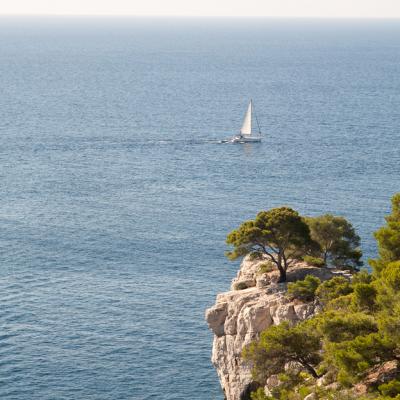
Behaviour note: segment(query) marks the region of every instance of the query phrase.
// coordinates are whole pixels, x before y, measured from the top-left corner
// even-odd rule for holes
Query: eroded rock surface
[[[277,284],[278,276],[276,272],[260,273],[260,266],[264,261],[251,261],[247,256],[243,261],[240,269],[232,284],[231,291],[217,295],[216,305],[206,310],[206,320],[214,335],[212,362],[217,371],[226,400],[243,400],[250,399],[249,394],[254,388],[255,384],[252,380],[250,368],[242,359],[241,354],[243,348],[252,341],[259,337],[260,332],[272,325],[287,321],[294,323],[309,318],[319,311],[319,306],[316,302],[304,303],[290,300],[286,294],[287,284]],[[293,281],[304,278],[308,273],[317,276],[322,280],[330,279],[335,273],[326,269],[310,267],[303,263],[299,263],[288,271],[288,281]],[[239,287],[248,287],[242,290],[232,290]],[[243,282],[242,286],[238,285]]]
[[[371,387],[376,387],[384,383],[386,383],[397,378],[399,373],[399,362],[396,360],[392,360],[376,366],[370,369],[367,374],[364,380],[356,385],[353,390],[356,394],[360,396],[366,394]]]

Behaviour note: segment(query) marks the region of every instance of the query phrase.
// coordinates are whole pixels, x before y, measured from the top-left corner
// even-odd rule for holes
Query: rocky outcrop
[[[245,363],[241,357],[242,349],[248,344],[259,337],[260,332],[272,325],[287,321],[294,323],[309,318],[319,311],[319,306],[316,302],[304,303],[289,299],[286,293],[286,284],[277,283],[278,275],[275,271],[265,272],[269,270],[265,260],[257,260],[253,261],[247,256],[243,261],[240,269],[232,284],[231,291],[217,295],[216,305],[206,311],[206,320],[214,335],[212,362],[217,371],[226,400],[243,400],[250,399],[250,392],[256,389],[256,383],[252,381],[250,366]],[[317,276],[322,280],[330,279],[334,274],[332,270],[310,267],[303,263],[299,263],[288,271],[287,277],[289,282],[304,278],[308,273]],[[241,290],[233,290],[237,288],[246,288]]]
[[[382,384],[390,381],[397,378],[399,374],[399,362],[396,360],[392,360],[376,366],[370,369],[367,373],[365,379],[361,382],[355,385],[353,391],[359,396],[364,395],[368,392],[371,387],[377,387]]]

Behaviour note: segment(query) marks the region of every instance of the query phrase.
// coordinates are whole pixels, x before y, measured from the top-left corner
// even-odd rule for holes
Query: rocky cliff
[[[217,371],[226,400],[243,400],[250,399],[250,392],[254,390],[256,385],[252,380],[250,368],[241,358],[242,348],[258,337],[260,332],[272,325],[286,320],[295,323],[310,317],[319,311],[319,306],[316,302],[306,303],[290,300],[286,294],[287,284],[277,284],[278,274],[274,271],[269,272],[268,263],[264,260],[252,260],[247,256],[243,261],[235,279],[233,280],[230,291],[218,295],[215,305],[206,311],[206,320],[214,335],[212,362]],[[299,263],[289,270],[287,276],[288,282],[303,279],[308,273],[317,276],[322,280],[330,279],[335,272],[325,269],[310,267],[303,263]]]

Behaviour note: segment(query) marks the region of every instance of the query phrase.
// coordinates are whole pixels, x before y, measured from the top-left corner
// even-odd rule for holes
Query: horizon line
[[[315,16],[311,15],[310,16],[282,15],[214,15],[170,14],[139,14],[95,13],[90,14],[70,13],[6,13],[4,14],[0,13],[0,17],[59,17],[108,17],[131,18],[131,17],[138,18],[233,18],[242,19],[246,18],[263,19],[263,18],[270,19],[320,19],[327,20],[325,19],[362,20],[399,20],[400,16],[329,16],[319,15]]]

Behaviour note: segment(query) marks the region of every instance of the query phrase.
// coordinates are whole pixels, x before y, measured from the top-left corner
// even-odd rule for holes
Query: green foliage
[[[363,336],[358,336],[351,340],[338,343],[329,343],[327,346],[327,352],[330,358],[339,371],[339,378],[341,382],[346,384],[356,382],[360,375],[373,365],[392,359],[394,355],[395,344],[378,333],[373,333]]]
[[[327,304],[328,302],[341,296],[347,295],[353,291],[351,284],[347,279],[341,276],[338,276],[324,282],[319,286],[316,292],[316,296],[320,299],[323,304]]]
[[[395,309],[391,312],[388,310],[381,312],[378,318],[379,331],[387,338],[392,341],[399,344],[399,351],[400,349],[400,313],[399,306],[400,305],[396,304]]]
[[[354,292],[352,300],[352,303],[355,309],[360,311],[371,312],[375,309],[376,303],[377,289],[372,284],[362,283],[356,283],[358,284],[353,284]]]
[[[320,279],[312,275],[307,275],[304,280],[302,280],[292,283],[288,283],[288,293],[291,298],[295,298],[304,301],[310,301],[314,300],[316,291],[321,282]]]
[[[375,274],[379,276],[384,268],[391,262],[400,260],[400,193],[397,194],[392,197],[392,213],[386,217],[386,226],[384,226],[375,232],[375,237],[378,243],[379,259],[371,260],[370,263],[374,269]]]
[[[301,398],[304,398],[305,397],[312,392],[310,388],[306,386],[302,386],[298,388],[298,393],[300,394]]]
[[[322,268],[322,267],[326,266],[326,265],[325,261],[322,258],[310,256],[311,255],[307,255],[303,257],[303,260],[309,265]]]
[[[246,283],[242,281],[243,282],[239,282],[234,285],[234,290],[243,290],[248,288],[248,285]]]
[[[308,301],[317,296],[323,309],[319,314],[292,327],[287,323],[270,327],[260,335],[260,339],[249,345],[244,352],[244,356],[253,366],[254,379],[263,384],[268,376],[285,372],[278,387],[273,389],[271,397],[266,396],[262,388],[254,395],[253,400],[303,400],[308,393],[315,393],[319,400],[400,400],[400,378],[381,385],[377,388],[374,384],[369,388],[370,392],[362,396],[355,395],[351,386],[370,375],[372,369],[387,361],[400,359],[400,193],[393,197],[392,213],[386,218],[387,224],[374,234],[378,242],[379,257],[370,262],[374,269],[373,276],[365,270],[354,274],[351,282],[344,277],[338,276],[322,283],[316,278],[308,276],[303,280],[288,285],[288,295]],[[321,250],[302,254],[321,256],[321,252],[325,253],[329,264],[338,265],[348,265],[349,257],[353,268],[357,268],[360,254],[358,247],[359,240],[352,227],[343,219],[329,215],[307,220],[310,225],[312,239],[318,241]],[[289,362],[298,363],[309,375],[304,379],[304,372],[288,374],[284,367]],[[315,380],[320,374],[324,376],[324,382],[340,382],[339,387],[317,387]],[[323,241],[329,237],[338,240],[342,244],[329,246]],[[351,251],[357,252],[351,260]]]
[[[396,380],[393,380],[389,382],[381,385],[377,388],[382,395],[391,397],[391,398],[395,397],[400,394],[400,381]]]
[[[272,398],[276,399],[285,400],[300,400],[303,398],[300,393],[300,389],[303,393],[309,392],[308,388],[304,387],[303,384],[305,380],[300,374],[283,373],[278,375],[280,383],[278,386],[271,389],[272,394]],[[296,386],[298,387],[296,391],[293,390]]]
[[[279,381],[279,385],[270,389],[271,393],[271,396],[267,396],[263,388],[256,389],[258,390],[252,393],[251,399],[256,400],[272,400],[276,399],[285,400],[301,400],[310,393],[312,392],[311,388],[305,385],[305,381],[304,377],[300,374],[296,375],[289,373],[283,373],[278,375]],[[309,374],[306,378],[309,379]]]
[[[354,228],[345,218],[331,215],[331,213],[316,217],[309,217],[305,219],[310,228],[312,239],[319,244],[320,250],[320,256],[324,261],[325,264],[329,263],[339,268],[345,268],[357,270],[362,264],[361,258],[362,254],[360,247],[360,238],[356,233]]]
[[[304,322],[292,327],[286,322],[276,326],[272,326],[261,333],[259,340],[252,343],[244,350],[243,355],[245,359],[252,363],[254,378],[259,382],[264,382],[268,376],[282,372],[287,362],[297,362],[313,376],[317,378],[317,374],[314,368],[321,360],[320,350],[321,346],[320,338],[316,332],[310,328],[306,322]]]
[[[330,301],[325,305],[325,309],[331,311],[352,312],[353,312],[353,297],[352,292],[351,294],[340,296]]]
[[[251,400],[273,400],[273,398],[266,395],[264,389],[262,388],[258,388],[256,391],[251,394]]]
[[[379,311],[378,316],[379,325],[382,333],[396,342],[400,342],[400,293],[399,289],[400,283],[399,284],[400,276],[400,261],[388,263],[385,268],[381,271],[380,278],[375,283],[377,290],[376,303]]]
[[[265,262],[259,265],[259,271],[258,269],[259,274],[262,274],[272,272],[274,269],[274,267],[273,263],[269,262]]]
[[[374,279],[373,276],[364,269],[364,270],[361,271],[356,273],[352,276],[352,282],[353,284],[362,283],[368,284],[372,283]]]
[[[384,268],[384,272],[382,275],[381,280],[382,284],[393,291],[399,291],[400,289],[400,261],[394,261],[396,262],[391,262]]]
[[[255,219],[246,221],[239,226],[239,228],[229,233],[226,240],[227,244],[233,246],[233,250],[226,253],[229,259],[235,259],[246,254],[254,252],[262,253],[266,256],[273,262],[280,273],[280,282],[286,281],[286,271],[290,264],[296,259],[303,256],[307,250],[314,244],[310,236],[310,231],[308,226],[296,211],[288,207],[281,207],[258,213]]]
[[[249,259],[252,261],[257,260],[261,260],[263,258],[263,254],[262,253],[257,251],[252,251],[254,252],[249,253]]]
[[[326,338],[331,342],[336,343],[353,339],[361,335],[366,335],[377,331],[378,330],[376,321],[371,316],[360,313],[354,313],[352,314],[340,312],[325,312],[319,319],[319,328],[324,336]]]

